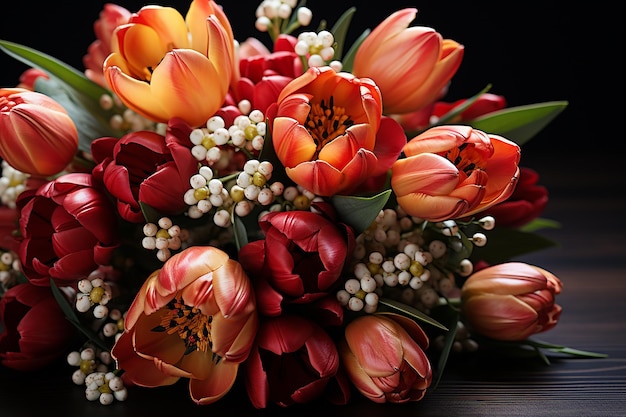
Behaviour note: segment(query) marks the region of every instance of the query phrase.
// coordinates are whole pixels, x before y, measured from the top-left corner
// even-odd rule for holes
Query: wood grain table
[[[151,416],[290,416],[425,416],[507,416],[622,417],[626,415],[626,230],[623,217],[626,212],[625,182],[619,165],[607,163],[594,174],[582,169],[589,155],[568,157],[562,162],[543,157],[521,161],[539,171],[542,183],[549,187],[551,200],[543,216],[560,221],[562,228],[545,230],[547,236],[560,242],[560,246],[527,255],[519,259],[545,267],[563,280],[564,288],[557,300],[564,308],[559,324],[551,331],[538,335],[537,339],[578,349],[607,354],[608,358],[596,359],[551,357],[550,366],[536,359],[505,359],[487,355],[452,357],[439,384],[421,402],[401,405],[379,405],[357,396],[345,407],[331,406],[322,402],[300,407],[254,410],[239,384],[217,404],[197,407],[189,398],[185,380],[172,387],[153,389],[133,389],[127,402],[116,402],[107,407],[86,401],[82,389],[70,381],[70,369],[62,364],[43,373],[27,375],[0,368],[0,417],[59,416]]]

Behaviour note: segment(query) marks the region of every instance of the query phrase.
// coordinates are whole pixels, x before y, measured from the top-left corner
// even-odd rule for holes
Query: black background
[[[615,149],[623,143],[624,97],[624,52],[623,5],[619,2],[599,1],[576,4],[566,1],[483,2],[479,1],[387,0],[383,2],[356,2],[357,10],[352,23],[350,35],[352,40],[366,28],[372,28],[392,12],[404,7],[416,7],[419,13],[412,24],[433,27],[445,37],[453,39],[465,46],[465,56],[445,99],[450,101],[471,96],[492,83],[491,93],[505,95],[510,106],[557,100],[567,100],[570,106],[539,135],[524,147],[523,155],[548,153],[551,158],[556,151],[562,154],[597,151],[602,155],[615,155]],[[94,37],[92,26],[105,2],[93,1],[76,3],[43,2],[34,7],[25,2],[14,1],[3,4],[0,38],[23,44],[54,56],[82,71],[82,58]],[[242,41],[250,35],[266,41],[270,38],[254,29],[256,1],[248,2],[222,0],[222,4],[232,24],[237,40]],[[331,26],[353,2],[312,0],[307,3],[314,13],[313,24],[307,29],[312,31],[322,17]],[[0,87],[14,86],[20,74],[27,67],[5,54],[0,53]],[[154,2],[155,4],[174,7],[185,14],[189,1]],[[137,11],[146,1],[126,0],[118,3],[131,11]]]

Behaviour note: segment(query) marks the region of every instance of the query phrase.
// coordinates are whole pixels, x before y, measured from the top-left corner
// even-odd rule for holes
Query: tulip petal
[[[238,368],[238,364],[226,361],[222,361],[213,368],[210,375],[207,379],[191,379],[189,383],[190,394],[193,401],[200,405],[211,404],[218,400],[228,393],[232,387],[236,379]]]

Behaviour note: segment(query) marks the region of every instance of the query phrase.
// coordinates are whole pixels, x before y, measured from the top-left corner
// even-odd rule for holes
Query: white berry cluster
[[[380,296],[396,299],[427,313],[440,302],[441,297],[455,296],[459,289],[456,284],[456,275],[467,276],[472,272],[473,266],[468,257],[471,251],[467,246],[473,244],[481,246],[487,242],[483,233],[476,233],[470,238],[466,238],[455,221],[435,222],[425,222],[421,219],[408,216],[399,209],[383,209],[370,228],[357,237],[357,246],[354,252],[353,275],[345,281],[344,288],[337,292],[337,299],[351,311],[376,312]],[[488,218],[473,223],[485,228],[493,228],[493,221]]]
[[[107,306],[113,295],[111,286],[104,278],[100,271],[96,270],[91,273],[87,278],[79,280],[77,284],[78,291],[75,304],[76,310],[82,313],[86,312],[93,308],[92,312],[94,317],[100,319],[105,317],[109,314],[109,310]]]
[[[279,33],[289,33],[298,27],[303,26],[307,26],[311,23],[312,17],[312,11],[308,8],[303,6],[296,8],[298,0],[262,0],[256,10],[256,18],[255,27],[262,32],[269,32],[276,36]],[[289,21],[295,8],[297,17],[289,28],[284,24]]]
[[[85,392],[86,398],[90,401],[99,400],[101,404],[106,405],[111,404],[113,400],[124,401],[127,397],[127,390],[123,383],[122,379],[109,369],[113,365],[114,361],[111,357],[110,352],[95,348],[90,345],[79,351],[73,351],[69,353],[66,359],[68,364],[77,368],[72,375],[72,381],[77,385],[85,385]]]
[[[229,159],[222,157],[222,147],[229,144],[236,149],[244,149],[251,152],[260,151],[263,146],[266,129],[265,116],[260,110],[249,110],[250,104],[247,100],[239,103],[239,107],[243,114],[235,117],[232,125],[227,128],[224,119],[219,116],[214,116],[207,120],[206,127],[193,129],[189,136],[193,146],[191,152],[198,161],[212,167],[221,162]]]
[[[306,59],[308,67],[320,67],[325,65],[329,65],[338,73],[343,67],[340,61],[333,61],[335,51],[333,46],[335,42],[333,34],[325,29],[318,32],[303,32],[298,35],[295,50],[296,54]]]
[[[21,274],[20,264],[19,259],[16,254],[11,251],[6,251],[0,250],[0,295],[7,289],[17,284],[19,275]]]
[[[25,183],[29,176],[29,175],[17,170],[8,164],[6,161],[2,160],[2,175],[0,178],[0,200],[3,206],[6,206],[12,209],[16,207],[15,203],[17,198],[25,188]]]
[[[149,222],[144,225],[143,229],[144,237],[142,241],[142,246],[148,250],[156,250],[156,255],[159,260],[164,262],[171,257],[172,251],[176,251],[180,249],[186,239],[187,235],[186,229],[181,229],[180,226],[173,224],[172,220],[168,217],[163,217],[158,220],[157,224]]]

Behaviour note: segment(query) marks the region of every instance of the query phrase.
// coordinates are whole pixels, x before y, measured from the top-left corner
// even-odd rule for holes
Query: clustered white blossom
[[[453,220],[431,223],[405,215],[399,207],[397,210],[385,209],[381,211],[370,228],[357,237],[357,246],[354,252],[353,272],[355,276],[346,280],[343,288],[337,292],[337,299],[349,310],[370,313],[376,312],[381,296],[392,298],[412,306],[425,313],[429,313],[431,309],[443,301],[441,297],[453,296],[459,290],[455,282],[455,274],[468,277],[473,271],[472,262],[466,258],[456,259],[463,253],[464,245],[458,224]],[[473,223],[489,231],[494,225],[493,217],[486,217]],[[482,246],[487,242],[483,233],[474,233],[468,241],[478,246]]]
[[[157,224],[149,222],[144,225],[143,229],[144,237],[142,240],[142,246],[148,250],[156,250],[157,259],[164,262],[171,257],[172,251],[177,251],[183,246],[183,242],[187,240],[187,229],[181,229],[179,225],[175,225],[169,217],[163,217],[158,220]]]
[[[107,306],[112,297],[112,289],[110,284],[106,282],[100,271],[96,270],[91,273],[88,277],[80,280],[77,284],[78,292],[76,298],[75,306],[77,311],[84,313],[92,309],[92,313],[94,317],[99,319],[105,317],[109,314],[109,310]]]
[[[289,27],[285,26],[291,17],[297,5],[298,0],[262,0],[256,10],[256,18],[255,27],[262,32],[267,32],[273,30],[273,34],[282,33],[289,33],[301,26],[307,26],[311,23],[312,17],[312,11],[308,8],[303,6],[296,8],[296,19]]]
[[[6,251],[0,250],[0,295],[4,290],[16,285],[18,277],[21,273],[20,264],[19,259],[16,254],[11,251]]]
[[[13,209],[16,207],[16,200],[19,195],[25,188],[25,182],[29,177],[29,175],[18,170],[9,165],[6,161],[2,160],[2,175],[0,178],[0,200],[3,206]]]
[[[90,401],[94,401],[98,400],[102,405],[109,405],[115,400],[122,401],[126,400],[128,393],[121,377],[117,376],[115,372],[108,370],[109,366],[113,361],[109,352],[99,350],[92,347],[86,347],[79,352],[77,351],[70,352],[67,357],[68,364],[78,367],[72,375],[72,381],[77,385],[85,385],[85,396]]]

